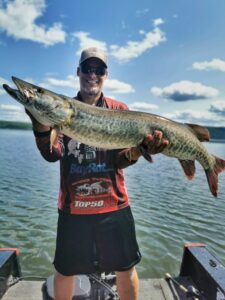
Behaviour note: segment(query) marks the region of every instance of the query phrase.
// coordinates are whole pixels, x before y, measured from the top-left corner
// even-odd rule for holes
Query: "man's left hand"
[[[154,134],[148,134],[144,139],[140,147],[143,147],[144,149],[149,155],[154,154],[160,153],[168,146],[169,142],[168,140],[163,137],[163,133],[160,131],[156,130],[152,133]]]
[[[146,135],[146,136],[141,144],[137,147],[133,147],[129,149],[128,154],[128,158],[130,161],[134,160],[132,161],[138,160],[138,159],[142,154],[148,161],[152,162],[152,160],[151,155],[155,154],[160,153],[166,148],[169,143],[169,141],[163,137],[163,133],[160,131],[156,130],[151,134]]]
[[[160,153],[168,146],[169,142],[168,140],[163,137],[163,133],[160,131],[156,130],[152,133],[154,134],[149,134],[145,137],[143,141],[139,146],[140,153],[142,154],[144,158],[150,162],[152,162],[153,161],[151,155],[155,154]]]

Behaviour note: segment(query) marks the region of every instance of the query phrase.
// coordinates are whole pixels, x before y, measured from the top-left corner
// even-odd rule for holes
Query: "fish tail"
[[[225,171],[225,160],[222,159],[215,156],[215,164],[213,169],[211,170],[205,170],[207,179],[208,181],[209,187],[212,194],[216,197],[218,196],[218,174],[223,171]]]

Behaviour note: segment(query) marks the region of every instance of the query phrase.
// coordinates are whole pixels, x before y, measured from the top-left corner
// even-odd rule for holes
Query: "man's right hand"
[[[30,117],[32,123],[33,129],[34,131],[41,132],[45,132],[50,130],[50,127],[44,125],[38,122],[30,112],[26,109],[25,110],[26,114]]]

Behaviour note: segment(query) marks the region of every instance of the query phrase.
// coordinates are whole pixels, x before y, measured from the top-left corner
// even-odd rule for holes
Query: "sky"
[[[141,0],[135,1],[127,0],[119,1],[97,0],[93,1],[75,0],[0,0],[0,120],[29,121],[21,105],[7,95],[1,86],[4,82],[13,87],[11,76],[15,76],[58,93],[74,97],[79,89],[79,81],[76,72],[80,52],[87,47],[98,47],[107,52],[109,76],[105,83],[104,94],[127,104],[131,110],[143,111],[163,116],[176,121],[192,123],[209,126],[225,126],[225,0]]]

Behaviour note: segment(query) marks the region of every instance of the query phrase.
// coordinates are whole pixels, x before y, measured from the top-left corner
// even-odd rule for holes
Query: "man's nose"
[[[94,70],[90,70],[89,75],[91,78],[96,78],[98,76],[96,75]]]

